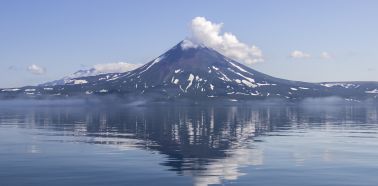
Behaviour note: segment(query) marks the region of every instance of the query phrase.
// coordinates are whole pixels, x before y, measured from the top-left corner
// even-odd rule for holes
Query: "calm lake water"
[[[197,186],[218,185],[301,186],[305,185],[378,186],[378,106],[331,105],[327,106],[298,104],[289,106],[267,105],[254,106],[249,106],[141,106],[137,107],[123,106],[112,108],[105,106],[0,106],[0,186],[33,186],[120,185],[193,185]]]

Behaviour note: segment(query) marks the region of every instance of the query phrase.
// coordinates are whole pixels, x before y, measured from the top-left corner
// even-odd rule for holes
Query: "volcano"
[[[18,96],[29,97],[66,97],[98,95],[116,95],[126,97],[145,97],[162,100],[174,100],[182,98],[189,99],[223,99],[238,100],[249,99],[253,100],[258,99],[278,98],[292,100],[299,100],[311,97],[328,97],[335,96],[354,100],[377,99],[378,95],[378,82],[334,82],[312,83],[286,80],[270,76],[252,69],[221,54],[215,50],[204,45],[199,45],[187,47],[186,43],[191,41],[184,40],[166,52],[150,62],[134,70],[123,73],[115,73],[69,79],[65,84],[52,86],[46,84],[39,86],[32,86],[8,89],[0,89],[2,97],[10,98]]]

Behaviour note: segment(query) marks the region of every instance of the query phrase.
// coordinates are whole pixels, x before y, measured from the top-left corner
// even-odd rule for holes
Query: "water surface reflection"
[[[33,130],[33,135],[51,136],[45,140],[49,143],[76,143],[97,144],[113,147],[120,151],[130,151],[138,149],[154,152],[164,155],[159,164],[169,171],[174,172],[179,176],[187,176],[192,178],[194,185],[226,184],[230,182],[244,184],[251,182],[250,178],[260,169],[281,168],[288,165],[305,166],[307,161],[311,165],[319,162],[338,162],[334,159],[342,157],[341,153],[353,146],[347,143],[361,143],[361,139],[372,140],[368,147],[378,147],[377,136],[378,111],[376,107],[346,106],[325,106],[311,107],[302,105],[288,106],[207,106],[160,106],[142,107],[119,107],[115,108],[103,107],[57,107],[1,108],[0,117],[1,128],[14,127]],[[37,142],[27,148],[29,153],[41,153]],[[365,152],[367,158],[378,154],[374,151]],[[340,150],[334,147],[335,143],[344,147]],[[348,151],[353,154],[356,149]],[[279,153],[287,153],[280,157]],[[344,160],[351,159],[344,156]],[[278,151],[277,155],[271,154]],[[164,181],[169,184],[169,179]],[[378,170],[376,166],[372,169]]]

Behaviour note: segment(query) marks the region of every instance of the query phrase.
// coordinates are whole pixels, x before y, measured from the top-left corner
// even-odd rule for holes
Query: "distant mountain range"
[[[39,85],[40,86],[48,86],[63,85],[72,81],[76,78],[88,77],[89,76],[94,76],[102,74],[112,73],[116,72],[120,73],[125,72],[136,69],[137,68],[141,66],[142,65],[122,62],[117,62],[119,63],[112,63],[95,65],[94,67],[87,69],[77,71],[74,73],[70,75],[64,77],[58,80],[56,80],[49,82],[44,83]]]
[[[90,97],[94,95],[114,95],[122,97],[133,97],[146,98],[156,100],[167,100],[190,99],[200,100],[227,99],[232,101],[245,100],[260,100],[270,98],[277,98],[289,100],[301,100],[305,98],[332,97],[331,96],[340,97],[347,100],[355,100],[378,99],[378,82],[334,82],[312,83],[286,80],[273,77],[252,69],[229,58],[212,49],[202,45],[190,47],[182,46],[186,41],[182,41],[172,48],[152,61],[140,67],[130,71],[122,73],[96,74],[91,74],[91,70],[85,71],[78,71],[73,75],[56,81],[43,84],[36,86],[31,86],[16,88],[0,89],[0,94],[2,98],[26,97],[31,98],[60,97]]]

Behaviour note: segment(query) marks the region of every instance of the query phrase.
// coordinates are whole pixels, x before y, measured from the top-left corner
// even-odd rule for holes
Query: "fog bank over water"
[[[190,99],[174,100],[167,101],[167,100],[158,101],[147,98],[139,97],[131,97],[123,98],[115,96],[94,96],[87,98],[76,98],[54,99],[25,99],[21,98],[17,99],[0,100],[0,107],[13,106],[89,106],[93,105],[102,106],[112,106],[116,107],[123,106],[137,106],[160,105],[216,105],[233,106],[242,105],[247,106],[270,105],[290,105],[311,106],[334,105],[377,105],[378,103],[376,100],[369,100],[361,101],[350,99],[346,99],[338,97],[312,98],[308,98],[301,100],[290,101],[282,99],[251,100],[218,99],[210,100],[192,100]]]

